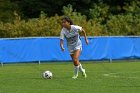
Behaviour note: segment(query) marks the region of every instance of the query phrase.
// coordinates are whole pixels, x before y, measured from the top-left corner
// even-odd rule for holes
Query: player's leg
[[[80,65],[79,61],[77,61],[76,55],[76,51],[74,51],[71,55],[72,60],[74,65],[74,76],[72,78],[76,79],[78,77],[79,67],[79,63]]]
[[[74,66],[74,76],[71,78],[76,79],[78,76],[79,69],[79,65],[74,59],[74,54],[71,54],[71,56]]]
[[[82,75],[86,78],[87,76],[85,72],[85,68],[84,70],[83,68],[80,62],[79,63],[79,58],[81,51],[81,49],[78,49],[74,51],[73,60],[73,61],[76,67],[77,65],[80,71],[81,73],[82,71]]]
[[[79,64],[79,60],[80,50],[75,50],[73,54],[71,54],[71,56],[74,66],[79,66],[80,62]]]
[[[85,68],[84,70],[81,64],[80,63],[79,68],[80,72],[82,72],[82,74],[86,79],[87,76],[85,70]]]

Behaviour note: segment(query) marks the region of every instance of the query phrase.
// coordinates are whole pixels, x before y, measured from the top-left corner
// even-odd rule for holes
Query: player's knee
[[[74,63],[74,66],[78,66],[78,64],[76,63]]]
[[[73,58],[73,60],[76,64],[78,62],[78,58]]]
[[[75,66],[78,66],[79,65],[79,61],[78,58],[74,58],[73,61]]]

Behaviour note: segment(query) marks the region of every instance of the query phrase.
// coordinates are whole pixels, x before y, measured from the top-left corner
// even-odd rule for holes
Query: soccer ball
[[[48,79],[52,79],[52,77],[53,75],[51,71],[44,71],[43,74],[43,78]]]

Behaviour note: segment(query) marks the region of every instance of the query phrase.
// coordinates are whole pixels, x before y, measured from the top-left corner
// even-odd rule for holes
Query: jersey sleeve
[[[60,39],[64,40],[64,32],[62,28],[60,35]]]
[[[82,27],[81,26],[75,25],[75,28],[79,30],[78,31],[82,32],[80,31],[82,31]]]

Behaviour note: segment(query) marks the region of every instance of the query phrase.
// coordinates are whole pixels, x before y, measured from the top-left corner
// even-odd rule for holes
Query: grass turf
[[[140,91],[140,62],[113,62],[115,63],[99,62],[95,63],[91,62],[83,62],[82,64],[85,69],[86,69],[87,75],[88,76],[86,79],[82,77],[81,73],[79,73],[79,77],[75,80],[71,78],[73,75],[73,66],[71,62],[61,63],[63,62],[57,63],[52,63],[44,63],[40,64],[40,65],[35,63],[19,64],[4,64],[4,66],[0,68],[0,93],[139,93]],[[43,79],[42,76],[42,72],[46,70],[49,70],[53,72],[53,79],[47,80]]]

